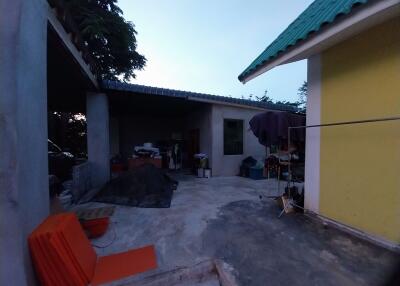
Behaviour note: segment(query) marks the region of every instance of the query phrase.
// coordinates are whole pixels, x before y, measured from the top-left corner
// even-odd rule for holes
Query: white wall
[[[305,166],[305,208],[309,209],[315,212],[319,213],[319,199],[320,177],[320,128],[306,128],[306,135]],[[321,70],[320,55],[316,55],[308,59],[308,89],[307,106],[306,125],[317,125],[321,123],[321,110],[320,106],[321,102]]]
[[[212,107],[211,118],[212,154],[212,170],[213,176],[233,176],[238,174],[240,165],[243,159],[249,156],[252,156],[256,159],[265,159],[265,147],[259,143],[257,139],[249,128],[249,121],[253,116],[264,111],[247,108],[234,107],[214,104]],[[224,119],[239,119],[244,120],[243,131],[244,146],[243,147],[243,155],[224,155],[223,129]]]

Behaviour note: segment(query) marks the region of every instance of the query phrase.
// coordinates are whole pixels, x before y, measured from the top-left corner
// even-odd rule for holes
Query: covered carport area
[[[211,143],[210,127],[211,121],[211,103],[195,101],[189,99],[176,91],[129,84],[110,82],[104,82],[103,89],[107,94],[109,102],[110,116],[110,147],[111,157],[119,156],[123,161],[132,160],[136,147],[142,146],[146,143],[150,143],[159,150],[163,168],[193,168],[193,155],[201,152],[209,155]],[[168,152],[172,152],[176,145],[179,153],[177,166],[169,165]]]

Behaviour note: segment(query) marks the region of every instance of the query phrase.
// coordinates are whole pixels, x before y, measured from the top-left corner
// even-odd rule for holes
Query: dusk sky
[[[238,75],[313,1],[311,0],[284,0],[274,1],[258,0],[250,1],[228,0],[159,0],[155,1],[131,0],[119,0],[119,5],[124,13],[124,17],[135,24],[137,32],[138,51],[146,56],[148,61],[144,70],[136,72],[137,76],[132,83],[220,95],[237,97],[253,95],[261,97],[267,88],[270,97],[276,100],[285,100],[294,101],[298,99],[297,90],[306,78],[306,62],[302,61],[278,67],[252,80],[244,85],[237,80]]]

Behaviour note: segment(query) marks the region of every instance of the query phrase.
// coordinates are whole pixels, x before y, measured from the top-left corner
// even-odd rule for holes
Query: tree
[[[122,11],[117,5],[117,0],[66,0],[67,7],[73,19],[77,24],[80,30],[81,34],[90,54],[97,62],[99,66],[98,76],[102,79],[119,80],[119,75],[125,81],[135,77],[134,71],[143,69],[146,62],[146,58],[137,52],[136,31],[133,23],[125,20]]]
[[[65,151],[68,151],[75,155],[79,157],[84,157],[87,155],[86,138],[87,132],[86,119],[84,115],[79,113],[77,114],[69,112],[48,112],[48,136],[50,140],[51,140]]]
[[[305,102],[297,101],[293,102],[287,101],[282,101],[274,100],[268,96],[268,92],[266,89],[263,96],[257,96],[255,97],[257,101],[274,104],[284,105],[294,107],[296,108],[298,113],[305,113]],[[305,89],[307,88],[306,81],[304,85],[303,83],[303,87],[305,84]]]
[[[300,103],[299,106],[300,110],[305,113],[306,111],[306,105],[308,93],[308,85],[307,81],[304,81],[302,85],[298,90],[299,102]]]
[[[299,102],[300,100],[300,102],[305,104],[307,100],[308,90],[308,85],[307,81],[304,81],[302,85],[298,90]]]
[[[268,103],[273,103],[273,101],[268,95],[268,90],[265,90],[264,93],[264,95],[260,97],[256,96],[257,101]]]

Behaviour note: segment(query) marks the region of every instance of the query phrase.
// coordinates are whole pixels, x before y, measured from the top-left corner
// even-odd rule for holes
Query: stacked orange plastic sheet
[[[28,242],[35,268],[42,285],[98,285],[116,280],[153,269],[157,267],[155,251],[153,246],[149,246],[120,253],[113,254],[108,256],[98,257],[82,229],[78,220],[74,213],[64,213],[48,217],[40,226],[36,228],[28,238]]]

